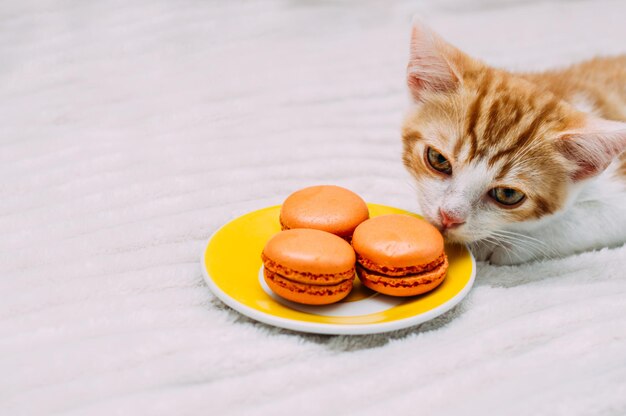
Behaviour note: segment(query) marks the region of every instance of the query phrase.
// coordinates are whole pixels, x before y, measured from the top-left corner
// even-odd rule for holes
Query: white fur
[[[578,110],[588,114],[598,115],[597,110],[592,101],[586,94],[581,93],[577,93],[569,102]]]

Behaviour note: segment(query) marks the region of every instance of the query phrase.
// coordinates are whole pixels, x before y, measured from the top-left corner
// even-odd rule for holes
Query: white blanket
[[[540,69],[594,56],[626,52],[626,4],[622,1],[584,1],[556,3],[452,0],[420,2],[304,1],[221,2],[157,1],[54,2],[3,0],[0,5],[0,415],[72,414],[107,415],[343,414],[626,415],[626,246],[518,267],[479,266],[474,290],[458,307],[431,322],[399,332],[369,336],[325,336],[301,334],[269,327],[239,315],[214,297],[203,282],[199,256],[213,230],[236,216],[280,201],[293,190],[310,184],[331,183],[351,188],[369,201],[416,210],[412,183],[401,165],[399,128],[407,103],[404,75],[410,20],[417,12],[448,40],[489,63],[512,69]]]

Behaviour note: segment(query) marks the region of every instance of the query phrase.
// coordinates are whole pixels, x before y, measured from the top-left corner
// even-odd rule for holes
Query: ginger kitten
[[[626,124],[617,120],[626,121],[626,56],[591,60],[563,70],[534,74],[515,74],[491,67],[470,57],[444,41],[424,25],[418,23],[413,27],[407,81],[414,104],[403,126],[404,164],[416,181],[418,196],[423,215],[442,230],[448,240],[468,243],[479,260],[488,260],[495,264],[514,264],[541,258],[566,255],[582,251],[623,244],[626,240],[626,157],[620,157],[626,147]]]

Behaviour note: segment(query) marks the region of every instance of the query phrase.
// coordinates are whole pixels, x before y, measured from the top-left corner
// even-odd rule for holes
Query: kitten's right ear
[[[414,18],[410,46],[410,56],[407,68],[407,83],[415,101],[423,101],[424,92],[446,92],[455,89],[460,83],[461,79],[450,63],[450,54],[455,53],[455,49],[443,40],[427,26]]]
[[[570,176],[576,182],[599,174],[607,168],[612,161],[626,151],[626,123],[595,118],[590,118],[584,127],[574,131],[566,132],[559,137],[556,143],[561,154],[575,164]]]

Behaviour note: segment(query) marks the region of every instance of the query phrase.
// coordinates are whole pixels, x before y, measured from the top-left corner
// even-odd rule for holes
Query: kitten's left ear
[[[574,162],[575,166],[571,173],[572,180],[579,181],[599,174],[605,170],[614,159],[626,150],[626,123],[612,121],[596,118],[587,121],[586,126],[580,129],[565,133],[556,140],[557,149],[569,160]]]
[[[423,101],[424,94],[428,92],[445,92],[455,89],[460,83],[461,78],[451,63],[452,56],[461,52],[447,43],[426,25],[414,18],[411,36],[409,61],[407,67],[407,83],[415,101]]]

